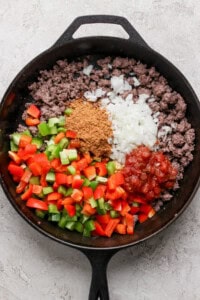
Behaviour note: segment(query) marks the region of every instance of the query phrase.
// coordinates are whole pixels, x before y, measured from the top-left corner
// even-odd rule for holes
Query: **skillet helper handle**
[[[145,47],[146,47],[150,48],[140,35],[126,18],[120,16],[110,15],[87,15],[85,16],[81,16],[75,19],[61,36],[56,42],[53,46],[54,47],[60,46],[64,45],[67,41],[72,40],[73,40],[73,34],[77,31],[80,26],[87,24],[106,23],[110,24],[114,24],[122,26],[129,36],[129,40],[130,40],[139,45]]]
[[[109,293],[107,279],[107,273],[106,275],[107,270],[107,266],[112,256],[117,252],[116,250],[112,251],[99,251],[83,250],[84,254],[86,255],[90,262],[92,267],[92,277],[90,289],[89,296],[88,300],[109,300]]]

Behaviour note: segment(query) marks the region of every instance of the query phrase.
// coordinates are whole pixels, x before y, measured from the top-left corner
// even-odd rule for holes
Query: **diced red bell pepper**
[[[127,227],[127,234],[133,234],[134,232],[134,220],[133,215],[132,215],[128,213],[125,215],[125,219]]]
[[[32,137],[24,134],[22,134],[19,141],[19,147],[22,148],[26,148],[24,147],[31,143],[32,139]]]
[[[17,164],[19,165],[21,163],[21,159],[18,155],[17,153],[16,155],[16,153],[12,151],[8,151],[8,154],[11,159]]]
[[[20,181],[16,188],[16,193],[20,194],[21,193],[25,190],[25,188],[27,185],[27,183],[22,181]]]
[[[24,148],[19,148],[18,153],[17,151],[17,155],[22,159],[20,160],[26,161],[32,158],[36,151],[37,150],[36,145],[28,144],[30,145],[28,145]]]
[[[37,185],[33,184],[32,193],[37,195],[41,194],[43,187],[41,185]]]
[[[148,218],[148,215],[144,214],[139,214],[138,217],[138,221],[141,223],[145,222]]]
[[[13,163],[9,163],[8,167],[8,171],[14,176],[16,176],[20,178],[22,177],[24,173],[24,169],[20,166],[16,165]]]
[[[140,212],[144,214],[148,215],[148,213],[152,210],[152,206],[147,204],[144,204],[140,206]]]
[[[94,179],[96,176],[96,170],[94,166],[90,166],[86,168],[83,170],[83,171],[86,177],[90,180]]]
[[[69,144],[68,148],[71,149],[75,149],[80,148],[81,144],[80,145],[80,140],[78,139],[72,139]]]
[[[72,188],[76,189],[80,189],[83,184],[84,180],[79,176],[81,175],[74,175],[72,181]]]
[[[30,198],[32,194],[33,190],[33,185],[31,184],[30,183],[27,189],[21,196],[21,197],[22,200],[26,200]]]
[[[50,161],[48,159],[46,154],[44,153],[37,153],[27,162],[30,163],[35,162],[39,164],[42,168],[42,174],[45,173],[46,173],[50,170],[51,166]]]
[[[35,162],[33,162],[29,164],[29,168],[35,177],[36,176],[42,175],[43,171],[42,167],[39,163]]]
[[[63,205],[70,205],[74,203],[75,202],[74,199],[71,198],[71,197],[67,197],[63,199],[62,202]]]
[[[108,214],[102,215],[97,215],[96,217],[97,221],[101,224],[108,224],[110,220],[111,219],[110,214],[106,213]]]
[[[97,170],[97,175],[99,176],[103,176],[107,175],[107,172],[106,163],[101,162],[97,162],[95,165],[95,166]]]
[[[57,144],[65,137],[65,133],[63,132],[61,132],[57,134],[54,139],[55,144]]]
[[[117,224],[116,229],[115,227],[115,232],[119,233],[117,234],[122,234],[122,235],[126,234],[127,230],[126,226],[127,227],[125,224]]]
[[[114,218],[116,219],[110,219],[110,220],[105,229],[105,235],[109,237],[111,236],[115,229],[117,225],[120,221],[120,219],[118,218]]]
[[[122,201],[118,199],[113,201],[112,200],[112,205],[113,209],[119,212],[122,210]]]
[[[82,191],[78,189],[74,189],[71,195],[71,198],[74,199],[75,202],[80,202],[82,200],[83,196],[83,192]]]
[[[51,167],[52,168],[56,171],[58,171],[57,168],[60,167],[61,163],[60,159],[58,158],[53,159],[50,163]]]
[[[96,221],[94,222],[95,226],[95,229],[93,233],[96,235],[101,236],[105,236],[105,233],[101,225]]]
[[[62,194],[57,192],[53,192],[47,195],[47,201],[51,201],[58,200],[62,197]]]
[[[62,199],[58,199],[60,200],[57,200],[56,205],[58,210],[60,211],[63,207],[62,203]]]
[[[41,113],[39,108],[33,104],[32,104],[28,107],[27,112],[27,114],[34,118],[39,118]]]
[[[156,212],[153,208],[149,211],[148,216],[148,218],[152,218],[155,214]]]
[[[122,173],[120,172],[116,172],[118,173],[112,174],[108,179],[108,183],[107,181],[108,187],[110,190],[114,190],[119,186],[123,184],[124,184],[124,177]]]
[[[128,195],[128,197],[131,201],[142,204],[146,204],[146,202],[144,198],[137,196],[132,195]]]
[[[21,176],[21,181],[28,183],[32,175],[32,173],[29,169],[25,169],[25,170],[22,177]]]
[[[127,202],[126,201],[122,201],[122,208],[120,213],[123,217],[124,216],[129,212],[131,208]]]
[[[81,213],[85,215],[90,216],[96,213],[96,209],[91,207],[92,206],[88,203],[85,203],[81,212]]]
[[[55,176],[57,185],[66,185],[68,181],[68,176],[66,174],[62,173],[56,173]]]
[[[98,199],[103,197],[104,199],[106,188],[106,186],[101,184],[99,184],[96,188],[94,192],[94,199]]]
[[[86,158],[83,158],[78,161],[77,162],[77,169],[81,171],[88,167],[88,163]]]
[[[85,152],[83,155],[83,156],[87,161],[87,162],[89,165],[92,161],[92,159],[89,152]]]
[[[53,186],[54,191],[58,191],[57,190],[59,186],[56,181],[54,182],[52,188]]]
[[[106,193],[106,199],[115,200],[120,198],[124,198],[123,197],[126,193],[124,189],[120,186],[117,186],[115,190],[108,190]]]
[[[137,214],[140,210],[140,208],[138,207],[133,207],[132,205],[130,212],[130,213],[134,215],[135,214]]]
[[[20,182],[20,177],[16,176],[13,176],[13,181],[18,182]]]
[[[48,185],[46,179],[46,174],[42,174],[40,178],[40,185],[43,187],[47,187]]]
[[[82,187],[83,195],[84,200],[87,200],[93,197],[93,191],[91,187],[84,186]]]
[[[76,210],[75,206],[70,204],[68,204],[64,205],[64,206],[69,216],[71,217],[75,216],[76,212]]]
[[[42,210],[46,211],[48,210],[48,206],[46,202],[33,198],[29,198],[26,203],[26,207],[27,205],[28,207]]]
[[[71,185],[73,180],[73,176],[71,175],[67,175],[67,185]]]
[[[71,130],[67,130],[66,133],[66,137],[69,138],[75,139],[77,137],[77,133],[76,132]]]
[[[26,125],[29,126],[35,126],[39,124],[40,122],[41,121],[37,118],[35,118],[27,117],[25,120]]]
[[[30,154],[35,154],[37,150],[37,146],[34,144],[27,144],[24,149],[24,153],[25,155]]]

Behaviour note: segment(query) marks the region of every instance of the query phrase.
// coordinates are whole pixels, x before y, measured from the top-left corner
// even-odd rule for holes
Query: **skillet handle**
[[[87,257],[91,264],[92,268],[92,277],[90,289],[89,296],[88,300],[109,300],[109,294],[106,270],[107,272],[107,266],[111,258],[118,250],[108,250],[104,251],[96,250],[98,251],[92,250],[82,250],[82,251]]]
[[[79,27],[85,24],[89,24],[104,23],[120,25],[122,26],[129,36],[129,40],[133,41],[139,45],[145,47],[149,47],[147,44],[131,24],[126,18],[120,16],[110,15],[87,15],[85,16],[81,16],[75,19],[61,36],[56,42],[53,46],[54,47],[60,46],[64,45],[67,41],[72,40],[73,40],[73,35],[77,30]]]

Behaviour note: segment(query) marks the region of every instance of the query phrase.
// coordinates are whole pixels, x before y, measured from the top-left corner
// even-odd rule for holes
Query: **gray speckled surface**
[[[96,0],[75,0],[71,1],[61,0],[16,0],[0,0],[0,92],[1,96],[17,72],[33,57],[53,44],[53,43],[75,17],[79,15],[100,13],[115,14],[126,16],[151,46],[160,52],[175,64],[186,76],[200,98],[200,33],[200,2],[195,0],[147,0],[120,0],[116,1]],[[108,268],[108,277],[111,300],[161,300],[189,300],[200,300],[200,208],[198,192],[191,205],[178,221],[158,236],[141,245],[119,252],[111,261]],[[79,252],[56,243],[42,236],[23,221],[15,212],[0,189],[1,196],[0,201],[0,300],[54,300],[87,299],[90,280],[91,270],[86,258]],[[101,26],[81,28],[80,34],[99,34],[104,30]],[[111,26],[107,33],[118,35],[116,28]],[[120,34],[125,35],[121,29]]]

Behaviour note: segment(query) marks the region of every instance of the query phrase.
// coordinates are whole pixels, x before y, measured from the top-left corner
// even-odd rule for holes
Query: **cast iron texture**
[[[97,15],[95,16],[85,16],[77,18],[69,27],[51,48],[45,51],[26,65],[13,81],[6,92],[1,103],[0,110],[0,164],[1,184],[9,200],[19,214],[31,225],[37,230],[47,236],[63,244],[79,249],[87,256],[91,263],[92,267],[92,280],[89,298],[91,300],[96,300],[99,296],[104,300],[108,300],[109,298],[106,275],[107,264],[114,253],[123,248],[132,246],[153,236],[165,228],[175,220],[185,209],[191,201],[199,186],[200,168],[200,104],[192,88],[182,73],[165,58],[155,51],[151,49],[132,26],[125,18],[116,16]],[[55,227],[46,221],[38,219],[24,204],[15,192],[15,185],[7,170],[8,160],[9,134],[15,131],[26,102],[30,102],[30,98],[27,86],[37,78],[39,70],[51,68],[57,60],[63,58],[74,59],[88,54],[96,56],[118,56],[131,57],[140,60],[150,66],[155,66],[162,75],[167,78],[171,87],[182,95],[186,102],[188,107],[187,112],[187,117],[196,131],[196,144],[194,152],[194,159],[185,171],[184,178],[181,183],[181,187],[169,203],[151,219],[142,224],[137,226],[134,236],[127,235],[125,236],[115,235],[109,239],[101,237],[95,238],[85,238],[75,232],[69,232]],[[92,23],[109,23],[121,25],[129,35],[129,39],[125,39],[113,37],[98,36],[73,39],[73,33],[82,25]]]

